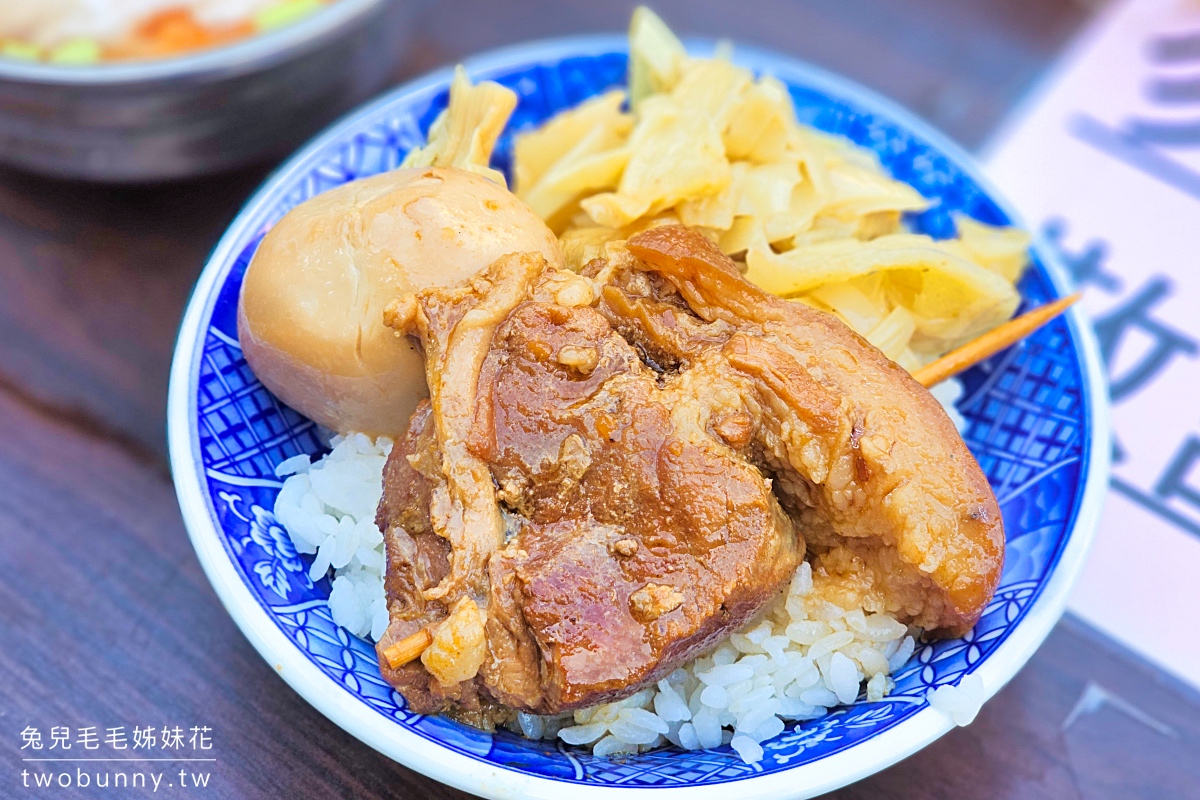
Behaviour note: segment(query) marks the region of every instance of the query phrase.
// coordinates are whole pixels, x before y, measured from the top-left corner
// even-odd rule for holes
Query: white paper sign
[[[1071,611],[1156,663],[1200,687],[1200,0],[1126,0],[1110,5],[985,150],[987,170],[1000,189],[1059,250],[1085,295],[1084,306],[1094,321],[1112,384],[1115,450],[1112,486],[1093,553],[1070,603]]]

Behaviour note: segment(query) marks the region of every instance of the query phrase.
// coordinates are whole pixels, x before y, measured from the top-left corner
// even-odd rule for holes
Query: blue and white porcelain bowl
[[[610,761],[560,743],[528,741],[507,732],[486,734],[440,717],[415,715],[381,678],[372,645],[335,626],[327,606],[329,582],[308,580],[308,557],[298,555],[271,512],[280,484],[273,467],[285,457],[324,449],[315,424],[278,402],[252,375],[238,346],[235,311],[242,275],[264,233],[291,208],[321,191],[396,167],[447,103],[449,70],[409,83],[336,125],[280,168],[237,217],[203,271],[183,322],[171,375],[169,433],[173,471],[182,511],[197,553],[219,596],[250,641],[291,686],[338,725],[381,752],[444,783],[490,797],[589,798],[618,791],[669,798],[779,798],[817,795],[885,768],[944,734],[953,723],[925,701],[928,690],[978,674],[988,696],[998,691],[1028,659],[1057,621],[1095,530],[1107,481],[1109,443],[1103,375],[1091,333],[1077,311],[1058,319],[1018,346],[965,373],[960,410],[968,422],[965,438],[991,482],[1003,511],[1009,546],[1001,586],[975,629],[965,638],[922,645],[896,677],[896,690],[879,703],[862,701],[810,722],[797,723],[766,743],[762,763],[748,766],[729,748],[690,752],[668,749]],[[845,136],[877,152],[885,168],[936,202],[911,223],[934,237],[953,235],[953,211],[993,224],[1016,222],[960,149],[905,111],[853,84],[783,56],[739,48],[734,60],[787,83],[802,122]],[[467,62],[472,78],[496,80],[514,89],[521,98],[495,160],[506,168],[513,134],[626,80],[625,39],[588,37],[515,47]],[[1026,305],[1038,305],[1066,291],[1064,274],[1038,248],[1020,287]]]

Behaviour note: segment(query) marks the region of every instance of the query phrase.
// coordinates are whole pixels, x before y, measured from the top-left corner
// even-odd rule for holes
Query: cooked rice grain
[[[277,466],[276,475],[287,478],[276,499],[274,516],[287,530],[298,552],[315,555],[309,574],[312,581],[320,580],[332,567],[333,573],[329,604],[334,621],[354,635],[378,640],[389,624],[383,578],[385,560],[383,538],[374,521],[382,490],[382,470],[393,441],[385,437],[376,439],[357,433],[331,439],[331,453],[311,464],[308,455],[293,456]]]
[[[912,654],[915,643],[907,628],[889,616],[842,609],[824,600],[814,589],[812,567],[806,562],[797,571],[786,593],[774,602],[762,620],[734,635],[710,654],[674,671],[670,676],[624,700],[574,712],[571,723],[556,733],[567,744],[595,743],[593,753],[639,752],[670,742],[684,749],[706,749],[729,743],[742,759],[752,764],[764,757],[760,743],[781,734],[787,722],[819,718],[832,707],[856,701],[865,681],[868,699],[880,699],[893,687],[889,674]]]
[[[836,706],[854,702],[863,691],[871,701],[882,699],[893,686],[890,676],[914,653],[914,640],[907,627],[888,615],[842,608],[822,598],[809,564],[801,565],[787,590],[756,623],[733,635],[709,654],[673,671],[668,677],[622,700],[554,717],[519,713],[511,727],[528,738],[560,739],[570,745],[589,746],[597,756],[637,753],[670,743],[687,750],[706,749],[728,744],[749,764],[764,758],[760,743],[781,734],[787,722],[819,718]],[[276,501],[275,516],[288,531],[298,551],[315,556],[310,574],[314,580],[334,571],[329,604],[334,621],[355,635],[378,640],[388,623],[383,577],[385,560],[382,536],[373,523],[381,493],[382,470],[393,441],[352,434],[331,439],[332,452],[312,463],[306,455],[290,458],[278,465],[277,474],[286,479]],[[960,720],[967,718],[970,706],[953,692],[944,697]]]

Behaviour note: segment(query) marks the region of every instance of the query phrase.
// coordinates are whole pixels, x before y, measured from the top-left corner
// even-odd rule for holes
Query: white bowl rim
[[[502,768],[459,753],[396,725],[361,702],[307,659],[275,624],[244,583],[219,538],[198,457],[198,436],[193,426],[203,319],[208,320],[220,285],[236,257],[235,249],[246,230],[262,226],[287,185],[316,153],[339,143],[345,132],[406,94],[448,85],[453,70],[445,67],[408,82],[342,118],[284,163],[249,200],[221,238],[199,278],[182,321],[170,375],[168,405],[168,440],[172,471],[186,527],[204,569],[223,604],[254,647],[293,689],[342,729],[401,764],[452,787],[490,798],[522,797],[559,800],[564,789],[583,800],[598,800],[619,791],[664,800],[725,800],[732,788],[729,782],[696,787],[616,787],[572,783]],[[1086,481],[1068,543],[1024,618],[973,672],[981,678],[989,700],[1019,671],[1057,623],[1095,535],[1109,478],[1111,440],[1105,375],[1094,335],[1078,305],[1066,314],[1080,353],[1085,405],[1091,424],[1085,469]],[[808,764],[735,781],[737,796],[751,800],[815,797],[876,773],[921,749],[955,727],[946,715],[928,706],[895,726],[837,753]],[[969,154],[915,114],[852,81],[789,56],[751,47],[737,46],[734,60],[753,68],[761,68],[881,114],[953,161],[1016,225],[1023,225],[1020,217],[984,177]],[[484,53],[463,62],[469,73],[488,72],[543,60],[626,51],[624,35],[584,35],[520,44]],[[1058,294],[1071,291],[1067,273],[1041,240],[1034,246]],[[688,40],[689,51],[712,50],[711,40]]]
[[[251,36],[243,40],[181,56],[131,61],[104,62],[86,65],[68,65],[0,58],[0,80],[40,85],[79,86],[113,86],[145,83],[208,75],[230,77],[268,67],[319,42],[381,4],[396,0],[338,0],[332,4],[281,28]]]

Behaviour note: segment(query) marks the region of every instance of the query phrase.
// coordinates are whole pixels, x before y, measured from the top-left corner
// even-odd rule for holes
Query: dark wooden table
[[[211,785],[189,791],[216,798],[450,797],[459,795],[382,757],[328,722],[282,682],[242,637],[211,591],[186,537],[169,477],[164,430],[168,365],[183,304],[211,246],[270,165],[239,173],[155,189],[106,189],[0,172],[0,561],[7,573],[0,585],[0,797],[94,796],[98,789],[23,789],[21,730],[119,726],[209,726],[214,743]],[[846,798],[1089,798],[1200,797],[1200,697],[1071,619],[1066,619],[1017,678],[966,727],[892,768],[836,794]],[[979,143],[1090,14],[1086,4],[1064,0],[768,0],[749,2],[662,0],[655,5],[678,30],[770,46],[843,72],[904,102],[971,147]],[[630,5],[541,0],[506,4],[478,1],[428,3],[419,10],[416,43],[398,80],[492,46],[570,32],[621,29]]]

